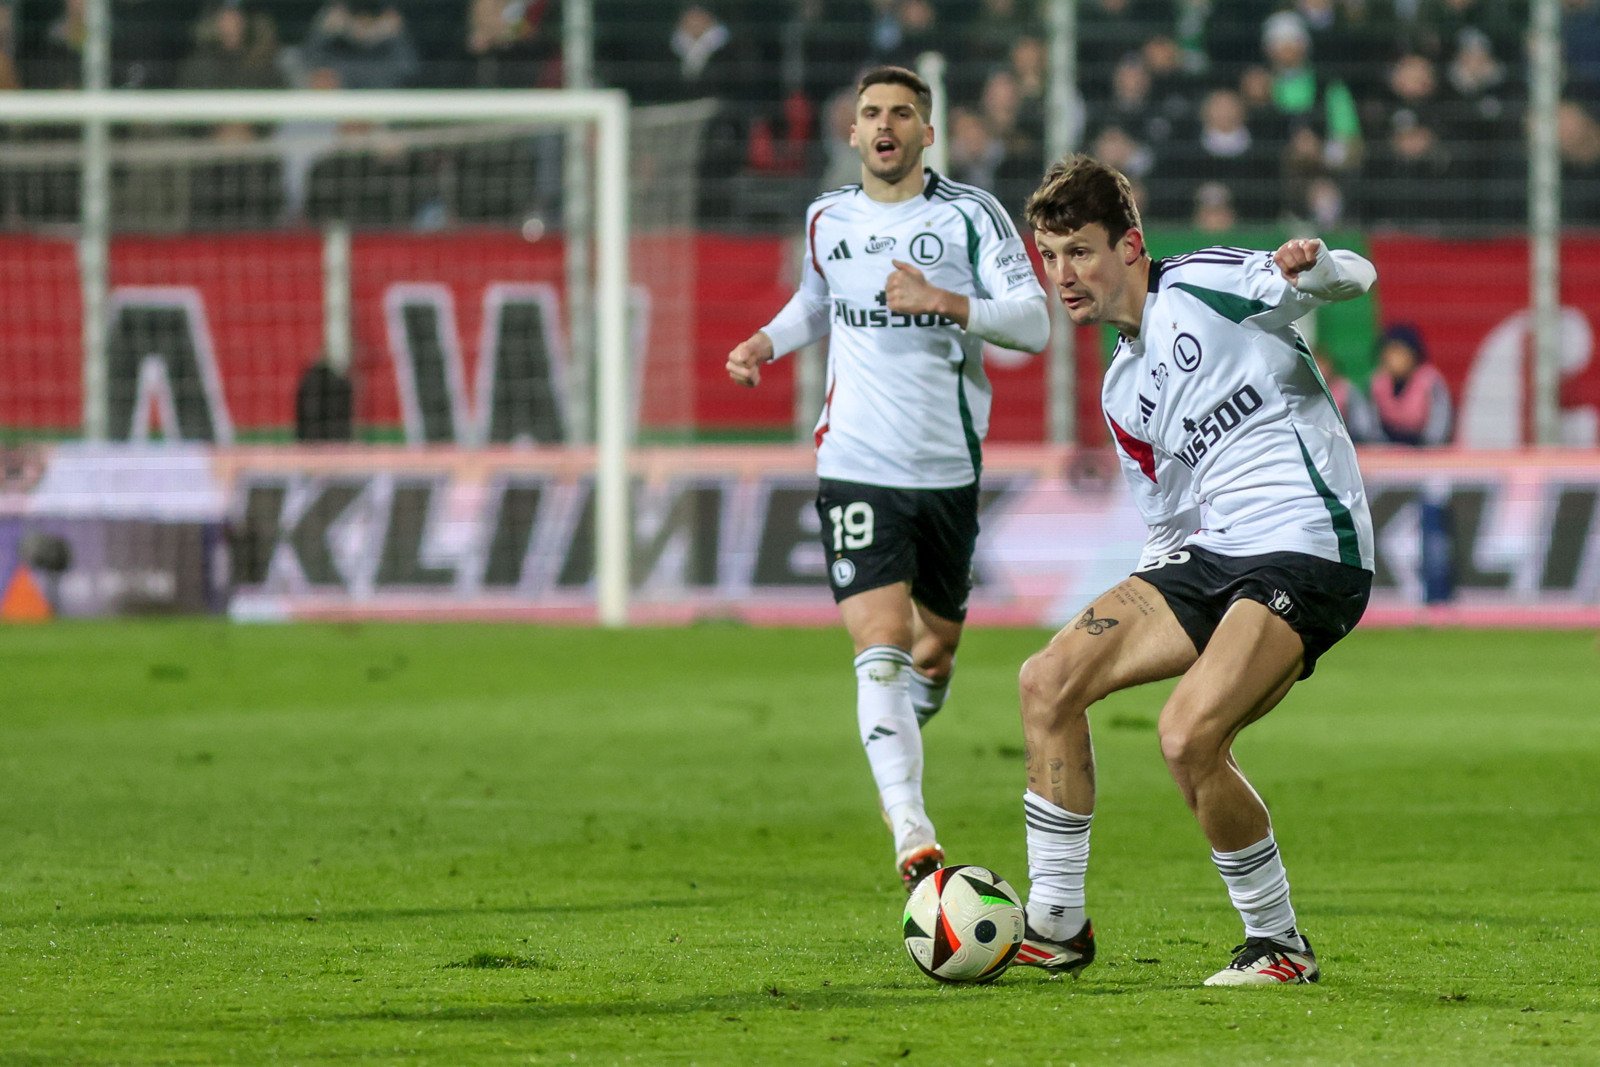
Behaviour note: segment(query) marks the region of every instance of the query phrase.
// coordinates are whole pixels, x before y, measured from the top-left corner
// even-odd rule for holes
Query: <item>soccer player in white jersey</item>
[[[1039,351],[1049,340],[1048,302],[1015,227],[993,196],[925,169],[923,152],[933,141],[930,89],[913,71],[882,66],[861,78],[851,139],[862,160],[861,182],[819,196],[805,214],[806,253],[799,290],[771,322],[731,351],[726,363],[731,378],[742,385],[758,385],[762,364],[829,335],[826,399],[814,433],[819,479],[817,506],[832,591],[854,644],[858,727],[894,842],[896,867],[907,891],[944,861],[923,799],[921,726],[942,707],[966,615],[978,521],[981,443],[987,429],[991,390],[980,358],[985,341],[1021,351]]]
[[[1026,937],[1016,962],[1072,973],[1091,963],[1096,947],[1083,896],[1096,777],[1086,709],[1111,692],[1181,674],[1157,721],[1162,755],[1203,832],[1246,933],[1231,962],[1205,981],[1210,986],[1316,982],[1319,965],[1297,922],[1268,811],[1231,754],[1238,732],[1270,711],[1361,618],[1371,589],[1373,529],[1352,443],[1294,322],[1318,306],[1365,294],[1377,277],[1371,264],[1353,252],[1329,250],[1317,239],[1293,239],[1272,252],[1217,247],[1152,262],[1129,186],[1122,174],[1087,156],[1056,162],[1025,209],[1049,280],[1074,324],[1110,323],[1122,334],[1103,386],[1104,412],[1129,486],[1150,532],[1135,574],[1094,601],[1023,666],[1019,683],[1028,772],[1024,806],[1031,882]]]

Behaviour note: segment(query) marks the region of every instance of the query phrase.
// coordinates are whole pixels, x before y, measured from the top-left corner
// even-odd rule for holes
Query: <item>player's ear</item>
[[[932,146],[935,140],[935,131],[933,127],[925,124],[923,140],[923,147],[926,148]]]
[[[1122,239],[1123,249],[1123,256],[1125,264],[1130,266],[1138,261],[1146,252],[1141,229],[1134,228],[1126,231]]]

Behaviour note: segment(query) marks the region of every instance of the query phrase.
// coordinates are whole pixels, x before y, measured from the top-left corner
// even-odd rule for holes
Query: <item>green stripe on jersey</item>
[[[1339,548],[1340,563],[1360,568],[1362,565],[1358,537],[1352,517],[1349,511],[1331,490],[1316,468],[1303,440],[1296,429],[1295,434],[1310,480],[1321,497],[1329,513]]]
[[[1290,326],[1294,339],[1294,347],[1315,378],[1323,393],[1342,425],[1346,425],[1343,416],[1327,382],[1316,363],[1314,355],[1297,328]]]
[[[967,240],[967,258],[974,271],[974,284],[980,288],[982,284],[978,282],[976,273],[981,251],[981,242],[977,230],[970,217],[959,208],[955,208],[957,214],[961,216],[965,225],[965,229]]]
[[[958,380],[958,406],[961,424],[971,460],[975,479],[981,476],[982,460],[981,441],[976,431],[969,403],[966,395],[964,370],[968,357],[964,356],[957,368]]]
[[[981,441],[977,435],[965,389],[965,366],[968,359],[964,356],[957,368],[958,380],[958,405],[961,424],[972,464],[975,478],[981,477]],[[969,216],[958,208],[956,210],[965,223],[967,238],[967,255],[973,271],[973,285],[981,295],[984,289],[978,278],[977,268],[981,250],[981,243],[977,230]]]
[[[1176,282],[1173,287],[1190,293],[1220,315],[1237,324],[1241,323],[1246,319],[1269,309],[1269,305],[1261,301],[1184,282]]]

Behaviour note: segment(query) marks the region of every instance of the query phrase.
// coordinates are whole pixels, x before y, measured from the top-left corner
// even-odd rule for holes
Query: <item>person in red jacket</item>
[[[1420,332],[1411,324],[1395,324],[1386,329],[1379,341],[1378,366],[1369,387],[1384,442],[1415,447],[1434,447],[1448,444],[1453,432],[1453,408],[1450,393],[1442,374],[1427,361],[1427,351]],[[1448,602],[1454,596],[1453,534],[1448,502],[1425,488],[1419,500],[1423,594],[1428,604]]]

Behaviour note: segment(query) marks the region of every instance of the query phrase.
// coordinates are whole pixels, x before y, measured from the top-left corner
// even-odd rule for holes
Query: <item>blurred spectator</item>
[[[1201,184],[1195,189],[1191,224],[1196,230],[1209,235],[1223,235],[1232,231],[1238,226],[1239,218],[1235,208],[1233,194],[1225,183],[1218,181],[1209,181]]]
[[[1406,51],[1389,66],[1384,95],[1373,101],[1375,123],[1380,121],[1384,113],[1390,114],[1399,109],[1410,109],[1421,121],[1443,130],[1448,109],[1443,100],[1437,67],[1429,58],[1417,51]]]
[[[1295,198],[1286,204],[1286,212],[1290,218],[1305,225],[1315,232],[1325,232],[1344,225],[1346,221],[1347,200],[1342,187],[1336,178],[1328,175],[1320,175],[1309,179],[1303,186],[1295,187]]]
[[[113,31],[111,43],[112,83],[114,87],[134,89],[165,89],[176,85],[181,63],[193,43],[193,28],[211,6],[214,0],[110,0],[110,14]]]
[[[1280,111],[1273,97],[1273,76],[1267,68],[1260,64],[1251,64],[1244,67],[1238,77],[1238,96],[1245,110],[1245,121],[1265,155],[1280,156],[1288,141],[1290,127],[1289,118]]]
[[[1110,125],[1102,128],[1090,143],[1089,153],[1098,159],[1119,170],[1132,181],[1143,181],[1155,167],[1155,155],[1149,148],[1136,140],[1120,126]]]
[[[561,20],[558,5],[551,0],[472,0],[468,16],[467,49],[471,70],[466,84],[480,88],[559,88],[561,84]]]
[[[16,28],[15,12],[10,0],[0,0],[0,91],[12,91],[22,87],[22,81],[16,62]]]
[[[1292,127],[1281,156],[1281,191],[1280,203],[1292,211],[1299,205],[1310,205],[1313,186],[1320,182],[1333,178],[1335,173],[1327,164],[1323,141],[1311,124],[1302,121]]]
[[[1231,83],[1237,80],[1245,68],[1261,61],[1260,36],[1262,24],[1281,4],[1275,0],[1177,0],[1173,33],[1183,47],[1198,34],[1203,35],[1207,75],[1218,83]]]
[[[1145,217],[1153,219],[1156,215],[1146,178],[1154,168],[1155,157],[1148,147],[1138,142],[1119,126],[1106,126],[1098,132],[1088,146],[1089,154],[1122,172],[1128,178],[1133,190],[1136,203]]]
[[[1428,362],[1425,344],[1417,328],[1409,324],[1395,324],[1385,330],[1379,340],[1377,367],[1371,382],[1371,393],[1384,441],[1418,447],[1440,446],[1448,443],[1452,433],[1453,410],[1448,387],[1441,373]]]
[[[1247,125],[1245,106],[1239,94],[1230,89],[1216,89],[1206,95],[1200,109],[1200,126],[1191,151],[1182,157],[1183,169],[1187,172],[1193,187],[1212,182],[1221,183],[1243,203],[1241,217],[1253,221],[1263,221],[1277,217],[1280,192],[1277,176],[1279,160],[1257,141]]]
[[[823,146],[822,191],[832,190],[861,180],[861,159],[858,151],[851,142],[851,129],[855,121],[857,94],[854,88],[843,88],[828,98],[823,108],[821,137]],[[952,159],[955,150],[952,145]]]
[[[1001,147],[1001,157],[996,165],[992,184],[985,185],[1010,211],[1019,212],[1028,195],[1037,185],[1044,170],[1043,146],[1040,139],[1023,123],[1023,100],[1016,78],[1007,70],[998,70],[986,80],[980,102],[981,116],[990,136]]]
[[[1563,218],[1565,222],[1589,225],[1600,225],[1600,124],[1591,112],[1577,102],[1568,100],[1560,103],[1558,113],[1558,141],[1561,160]]]
[[[317,163],[336,149],[339,136],[338,124],[332,121],[314,120],[293,120],[279,124],[274,136],[282,167],[283,210],[282,221],[291,225],[305,221],[308,215],[310,174]],[[317,91],[336,91],[341,88],[336,71],[331,68],[321,68],[308,73],[303,87]]]
[[[1524,217],[1524,176],[1518,119],[1521,111],[1518,86],[1509,81],[1507,66],[1494,56],[1489,37],[1475,28],[1466,28],[1456,36],[1456,49],[1444,71],[1452,108],[1448,134],[1455,148],[1458,176],[1473,183],[1479,191],[1480,219],[1506,222],[1516,222]]]
[[[1037,91],[1042,94],[1044,62],[1043,45],[1030,0],[978,0],[975,13],[963,24],[955,28],[951,35],[960,41],[959,47],[950,49],[950,59],[958,65],[951,82],[952,92],[959,97],[971,97],[978,84],[971,71],[980,79],[983,72],[1008,64],[1023,83],[1025,93]],[[1020,69],[1017,60],[1017,45],[1029,41],[1037,46],[1038,55],[1025,62],[1026,70]],[[1028,84],[1029,75],[1036,70],[1040,76],[1038,85]],[[947,10],[954,10],[954,5],[948,5]]]
[[[1158,158],[1162,157],[1165,149],[1179,131],[1169,114],[1162,109],[1154,94],[1154,80],[1144,58],[1136,52],[1127,54],[1116,65],[1111,76],[1111,96],[1105,100],[1091,103],[1089,112],[1096,128],[1117,126],[1150,150]]]
[[[1139,52],[1150,78],[1150,97],[1163,119],[1175,129],[1181,129],[1192,117],[1196,102],[1201,94],[1201,84],[1184,66],[1182,53],[1175,39],[1169,34],[1159,33],[1146,40]]]
[[[283,88],[284,81],[278,66],[278,43],[271,17],[240,0],[223,0],[212,7],[195,27],[195,45],[179,69],[178,87],[199,90],[257,90]],[[191,220],[198,225],[271,224],[281,213],[281,161],[262,158],[246,158],[203,163],[187,172]],[[227,143],[248,143],[268,135],[270,128],[243,122],[218,123],[209,130],[210,140]]]
[[[270,16],[241,0],[223,0],[213,6],[195,28],[195,45],[179,68],[178,83],[180,88],[239,90],[284,88],[284,79],[278,65],[279,49],[276,31]],[[217,127],[213,135],[226,139],[247,139],[254,137],[248,124],[232,123]]]
[[[417,79],[420,69],[418,54],[400,10],[387,0],[333,0],[319,14],[302,52],[302,61],[308,70],[327,69],[336,73],[340,87],[347,89],[394,89],[406,87]]]
[[[1384,442],[1415,447],[1432,447],[1447,444],[1452,434],[1453,408],[1447,385],[1442,375],[1427,361],[1426,347],[1416,327],[1398,323],[1385,330],[1379,342],[1378,366],[1370,384],[1371,395]],[[1452,529],[1447,500],[1425,490],[1419,502],[1424,599],[1429,603],[1447,602],[1453,595]]]
[[[775,58],[782,66],[785,86],[797,86],[815,105],[830,99],[834,92],[854,85],[858,72],[865,66],[871,11],[858,0],[791,0],[793,11],[781,30]]]
[[[938,14],[931,0],[870,0],[873,18],[870,30],[870,54],[867,61],[872,64],[895,64],[915,70],[918,58],[923,52],[941,50],[941,42],[938,35]]]
[[[718,18],[709,4],[693,2],[680,5],[675,21],[655,44],[666,63],[655,68],[662,75],[641,102],[663,102],[710,99],[720,105],[703,133],[699,180],[699,214],[702,219],[723,220],[733,211],[734,186],[746,167],[751,119],[775,114],[777,81],[758,69],[750,42],[739,37],[731,25]]]
[[[1353,441],[1357,443],[1368,443],[1382,440],[1382,434],[1372,402],[1366,394],[1339,371],[1325,350],[1319,347],[1314,356],[1319,373],[1343,419]]]
[[[951,109],[948,117],[947,150],[949,176],[958,181],[979,186],[985,189],[993,189],[998,171],[1005,154],[1004,145],[994,137],[981,117],[969,108],[959,106]]]
[[[1360,155],[1360,125],[1354,100],[1343,82],[1322,77],[1311,65],[1311,37],[1299,15],[1292,12],[1280,12],[1265,20],[1261,43],[1273,77],[1273,99],[1280,112],[1292,122],[1312,124],[1322,139],[1325,162],[1332,168],[1340,169],[1353,166]]]
[[[1460,47],[1463,35],[1470,33],[1482,38],[1487,44],[1491,55],[1499,62],[1520,63],[1521,45],[1527,26],[1526,10],[1519,16],[1513,13],[1512,6],[1500,0],[1423,0],[1409,43],[1440,63],[1446,62]]]
[[[1590,106],[1600,104],[1600,0],[1565,0],[1562,20],[1561,39],[1567,77],[1567,94]]]
[[[77,89],[82,87],[83,44],[87,33],[85,0],[63,0],[59,14],[49,23],[42,42],[34,47],[25,42],[22,52],[22,73],[24,86],[31,89]]]
[[[1149,0],[1079,0],[1077,19],[1077,66],[1084,95],[1092,101],[1101,101],[1111,95],[1114,66],[1125,56],[1138,50],[1145,39],[1162,27],[1160,5]]]
[[[1438,131],[1423,122],[1415,112],[1402,107],[1393,114],[1389,138],[1373,152],[1367,171],[1365,213],[1368,220],[1402,228],[1424,226],[1431,221],[1454,220],[1458,215],[1456,206],[1459,190],[1452,180],[1451,156]]]

